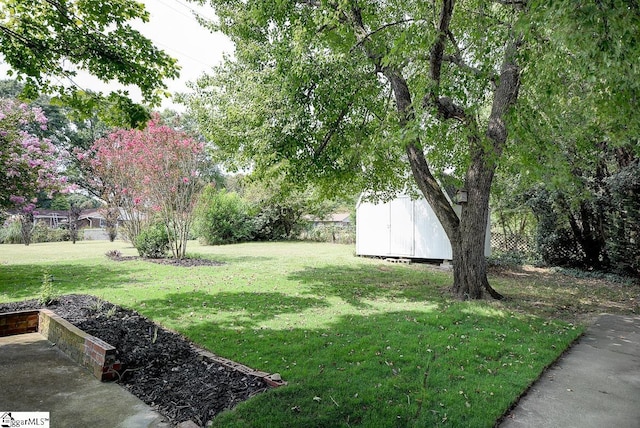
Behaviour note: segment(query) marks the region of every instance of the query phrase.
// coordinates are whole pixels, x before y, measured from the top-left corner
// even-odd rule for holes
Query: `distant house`
[[[310,225],[314,227],[323,226],[327,226],[346,227],[352,224],[351,219],[350,213],[335,213],[323,218],[321,218],[309,215],[302,217],[311,224]]]
[[[83,210],[80,215],[78,219],[78,228],[88,228],[92,229],[99,228],[106,228],[106,221],[103,215],[101,214],[99,209],[91,209],[89,210]]]
[[[33,217],[34,223],[40,223],[52,228],[62,227],[69,225],[69,210],[36,209]],[[87,209],[81,211],[78,221],[78,228],[101,229],[106,227],[106,220],[100,209]],[[127,216],[121,209],[118,219],[118,223],[121,224]],[[20,214],[16,211],[9,211],[8,213],[10,218],[14,218]]]
[[[34,216],[34,223],[42,223],[49,227],[54,228],[69,224],[69,212],[65,210],[36,209]],[[93,229],[104,228],[106,227],[106,221],[104,217],[101,213],[100,209],[85,209],[87,210],[82,210],[78,219],[78,228],[89,228]],[[122,213],[119,218],[119,222],[122,222]]]
[[[34,223],[42,223],[49,227],[53,228],[57,228],[63,224],[68,224],[69,220],[68,210],[59,210],[37,209],[34,215]]]

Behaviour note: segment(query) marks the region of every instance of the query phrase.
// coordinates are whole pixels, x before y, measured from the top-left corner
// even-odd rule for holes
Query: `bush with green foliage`
[[[46,269],[43,274],[42,281],[40,288],[40,293],[38,298],[38,302],[42,305],[48,306],[49,305],[56,302],[58,296],[58,292],[54,289],[53,282],[54,281],[53,276]]]
[[[37,222],[34,226],[31,237],[32,237],[32,242],[36,243],[49,242],[53,242],[70,241],[70,233],[68,229],[64,228],[53,228],[42,222]]]
[[[621,274],[640,276],[640,161],[621,169],[618,173],[604,180],[610,193],[606,196],[610,199],[613,209],[607,212],[608,220],[605,225],[609,238],[606,242],[606,247],[614,272]]]
[[[623,275],[640,276],[640,197],[640,163],[634,163],[600,181],[597,191],[593,190],[588,197],[584,197],[573,204],[568,203],[569,198],[566,193],[559,191],[552,192],[545,189],[536,189],[531,192],[528,203],[537,218],[537,229],[536,238],[538,255],[547,265],[605,271]]]
[[[53,228],[42,222],[39,222],[34,225],[30,235],[32,243],[55,242],[68,241],[70,238],[69,230],[62,228]],[[6,244],[23,244],[24,240],[22,232],[22,225],[20,221],[13,221],[9,220],[0,230],[0,242]]]
[[[22,244],[21,222],[13,220],[8,220],[3,226],[0,230],[0,242],[4,244]]]
[[[275,201],[263,201],[262,204],[254,206],[253,210],[256,214],[253,216],[254,240],[268,241],[286,240],[296,238],[303,230],[305,223],[302,218],[303,212],[300,206],[296,206],[292,204],[282,203]]]
[[[165,226],[161,223],[154,223],[142,229],[135,241],[135,246],[140,256],[148,258],[164,258],[169,250],[169,237]]]
[[[237,193],[223,190],[218,191],[213,187],[208,187],[202,192],[196,212],[196,219],[194,223],[194,233],[204,245],[213,245],[228,244],[250,240],[253,236],[253,223],[248,213],[247,205]]]

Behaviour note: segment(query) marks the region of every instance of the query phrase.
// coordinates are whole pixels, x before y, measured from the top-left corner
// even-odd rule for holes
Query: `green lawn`
[[[461,302],[450,299],[444,290],[451,282],[451,274],[423,265],[395,265],[380,261],[354,257],[353,246],[311,243],[258,243],[211,247],[189,243],[189,254],[224,262],[221,266],[183,268],[140,261],[115,262],[104,256],[107,251],[117,249],[124,255],[135,255],[135,250],[123,242],[82,241],[76,244],[62,243],[22,245],[0,245],[0,302],[38,297],[44,271],[53,275],[55,290],[60,293],[88,293],[136,310],[219,355],[271,373],[279,372],[289,385],[255,397],[216,418],[213,426],[290,426],[323,427],[333,426],[400,427],[412,426],[491,427],[547,365],[551,364],[582,331],[581,327],[528,314],[526,308],[513,303]],[[495,284],[499,291],[509,292],[514,285],[504,278]]]

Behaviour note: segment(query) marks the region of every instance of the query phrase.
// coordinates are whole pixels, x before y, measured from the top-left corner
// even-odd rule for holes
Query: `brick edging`
[[[83,331],[48,309],[40,309],[38,310],[30,310],[0,313],[0,337],[18,334],[37,332],[41,334],[77,363],[86,368],[99,380],[106,381],[115,379],[118,375],[121,365],[116,356],[116,348],[102,340]]]
[[[10,336],[12,335],[37,332],[38,331],[39,317],[39,310],[26,310],[22,311],[0,313],[0,337]]]
[[[55,345],[73,360],[87,369],[98,379],[102,381],[114,380],[119,376],[119,372],[122,368],[122,364],[117,360],[115,347],[102,340],[83,331],[49,309],[36,309],[11,312],[0,313],[0,337],[26,333],[38,332]],[[245,374],[263,379],[268,386],[275,387],[287,385],[278,373],[272,374],[256,370],[236,362],[218,356],[206,350],[191,345],[200,358],[210,360]]]
[[[245,374],[263,379],[269,386],[274,387],[284,386],[288,384],[286,381],[282,380],[281,376],[277,373],[271,374],[253,369],[249,367],[231,360],[218,356],[208,351],[192,345],[192,347],[201,359],[207,359],[215,362],[227,367]]]

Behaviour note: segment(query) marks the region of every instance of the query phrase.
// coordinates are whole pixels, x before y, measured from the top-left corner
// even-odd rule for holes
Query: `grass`
[[[136,250],[121,242],[86,241],[75,243],[0,245],[0,302],[38,298],[44,271],[52,275],[55,293],[89,293],[138,311],[217,354],[266,372],[279,373],[290,385],[259,395],[216,418],[212,426],[309,426],[423,427],[438,426],[490,427],[583,330],[579,323],[603,308],[632,313],[637,310],[638,287],[588,283],[545,272],[518,270],[501,272],[492,278],[493,286],[510,298],[503,302],[463,302],[452,300],[445,291],[451,282],[451,274],[425,265],[393,265],[380,261],[354,257],[351,246],[311,243],[258,243],[212,247],[189,243],[192,256],[225,262],[220,266],[182,268],[137,261],[115,262],[104,257],[108,250],[118,250],[124,255],[134,255]]]

